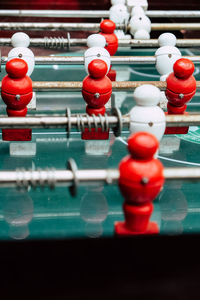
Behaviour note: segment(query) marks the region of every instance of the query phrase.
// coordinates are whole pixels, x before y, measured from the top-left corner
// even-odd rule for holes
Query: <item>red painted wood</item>
[[[115,226],[115,233],[121,236],[125,235],[148,234],[159,233],[158,226],[150,222],[150,218],[153,210],[153,201],[159,193],[164,183],[163,167],[160,161],[154,158],[154,156],[158,148],[158,142],[154,135],[144,132],[138,132],[130,137],[128,141],[128,149],[130,154],[121,161],[119,167],[120,176],[119,181],[119,188],[125,200],[123,206],[125,222],[118,222]]]
[[[2,129],[2,139],[5,141],[31,141],[32,137],[32,130],[30,129]]]
[[[84,140],[108,140],[109,138],[109,131],[102,131],[101,127],[100,129],[99,127],[97,132],[95,129],[96,128],[92,128],[90,132],[88,128],[86,128],[84,132],[82,134],[81,138]]]

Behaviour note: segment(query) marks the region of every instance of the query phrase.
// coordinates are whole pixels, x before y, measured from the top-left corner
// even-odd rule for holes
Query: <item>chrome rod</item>
[[[35,91],[62,90],[69,91],[81,91],[82,87],[82,82],[80,81],[39,81],[41,82],[34,81],[32,86]],[[155,86],[159,88],[161,90],[165,90],[166,88],[166,82],[156,81],[113,81],[112,83],[112,87],[113,91],[132,91],[139,86],[146,84],[150,84]],[[196,84],[197,88],[200,88],[200,81],[196,81]],[[0,83],[0,89],[1,87],[1,81]]]
[[[0,10],[0,16],[24,17],[44,17],[63,18],[61,17],[68,18],[104,18],[109,17],[109,11],[105,10],[9,10],[3,9],[5,10]]]
[[[74,91],[81,91],[82,87],[82,81],[38,81],[40,82],[34,81],[32,86],[35,91],[57,90]],[[161,89],[161,90],[165,90],[166,88],[166,82],[154,81],[113,81],[112,83],[112,87],[113,91],[133,91],[135,88],[144,84],[151,84]],[[197,81],[197,87],[200,87],[200,81]],[[0,83],[0,89],[1,87],[1,81]]]
[[[53,65],[57,64],[62,65],[83,65],[84,63],[84,57],[82,56],[36,56],[35,59],[35,63],[39,65],[42,64],[49,64]],[[112,65],[117,64],[123,65],[126,64],[130,65],[131,64],[155,64],[156,62],[156,57],[154,56],[113,56],[112,58],[111,56],[111,61]],[[183,56],[183,58],[185,58],[189,59],[195,63],[200,63],[200,56]],[[8,57],[2,57],[2,64],[4,64],[8,61]]]
[[[79,115],[73,115],[69,118],[65,116],[61,115],[55,116],[41,116],[33,117],[35,116],[19,117],[8,117],[1,115],[0,120],[0,128],[12,128],[16,127],[22,128],[26,128],[27,126],[33,128],[66,128],[70,121],[70,127],[73,128],[78,128],[78,123],[80,120]],[[81,116],[81,124],[84,124],[84,127],[88,127],[89,123],[92,127],[95,127],[95,121],[98,126],[99,126],[107,121],[105,116],[100,117],[96,115],[95,119],[91,116],[87,116],[83,113]],[[115,127],[118,123],[118,117],[116,116],[107,116],[108,121],[110,129],[111,128]],[[129,125],[130,120],[128,115],[126,115],[122,117],[122,119],[123,125],[128,127]]]
[[[50,49],[70,49],[70,47],[85,47],[88,45],[86,44],[87,40],[86,39],[74,38],[70,38],[70,39],[63,37],[46,37],[44,38],[30,38],[30,45],[33,47],[42,47]],[[159,47],[158,40],[156,39],[143,40],[129,39],[120,39],[118,45],[119,43],[119,47]],[[177,39],[176,46],[179,47],[199,47],[200,45],[200,39]],[[0,38],[0,46],[12,46],[11,43],[11,39],[9,38]]]
[[[3,187],[10,186],[25,187],[32,186],[36,187],[38,186],[42,187],[45,186],[54,187],[59,185],[63,185],[68,186],[72,185],[74,180],[74,175],[72,171],[68,170],[56,170],[33,170],[25,171],[27,170],[5,171],[0,171],[0,186]],[[110,169],[106,170],[98,170],[76,170],[76,178],[80,184],[86,184],[102,182],[107,184],[111,184],[116,183],[119,177],[119,171]]]
[[[0,10],[0,16],[24,17],[39,17],[68,18],[109,18],[109,10],[9,10],[3,9],[5,10]],[[144,13],[149,17],[152,18],[158,17],[161,18],[169,18],[167,17],[176,18],[200,18],[200,10],[149,10]]]
[[[164,176],[166,180],[199,180],[200,178],[200,168],[196,167],[192,168],[180,168],[174,167],[176,168],[165,168],[164,171]]]
[[[200,10],[149,10],[148,12],[148,10],[145,12],[148,17],[153,18],[169,18],[167,17],[174,18],[200,18]]]
[[[106,184],[116,184],[119,179],[120,174],[118,169],[94,169],[76,170],[74,177],[74,172],[70,170],[61,170],[55,169],[47,170],[43,169],[39,170],[23,170],[7,171],[0,171],[0,187],[12,187],[27,188],[28,186],[37,187],[42,187],[47,186],[53,188],[57,186],[70,186],[74,184],[75,176],[78,185],[98,183],[100,182]],[[182,168],[175,167],[171,168],[164,168],[164,176],[166,180],[188,180],[192,181],[196,180],[200,180],[200,168],[196,167],[190,168]]]
[[[79,124],[80,120],[84,126],[88,128],[90,124],[92,128],[95,127],[95,123],[100,127],[103,121],[103,125],[108,121],[109,128],[114,128],[118,125],[119,121],[118,117],[114,115],[110,115],[106,117],[104,116],[101,117],[97,116],[95,117],[84,114],[73,114],[69,118],[63,115],[59,114],[60,115],[46,115],[38,116],[40,115],[34,116],[28,115],[25,117],[8,117],[4,115],[0,115],[0,128],[26,128],[27,126],[33,128],[67,128],[70,122],[70,128],[74,128],[78,130],[82,128]],[[166,123],[167,127],[173,127],[196,126],[200,126],[200,114],[190,114],[186,115],[166,115]],[[130,118],[129,113],[121,117],[123,127],[129,128],[130,122]]]
[[[0,29],[3,30],[32,30],[36,31],[43,30],[56,30],[77,31],[99,31],[100,27],[99,28],[99,23],[46,23],[48,22],[43,23],[39,22],[1,22],[0,25]],[[154,31],[177,30],[200,30],[200,23],[152,23],[151,26],[151,30]],[[116,25],[116,29],[127,30],[131,29],[130,28],[129,24],[127,27],[125,25],[117,24]]]

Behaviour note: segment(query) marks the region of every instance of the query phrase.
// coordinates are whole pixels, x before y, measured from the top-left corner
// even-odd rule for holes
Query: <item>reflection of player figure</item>
[[[151,134],[143,132],[138,132],[130,137],[128,141],[128,147],[130,154],[122,160],[119,166],[120,176],[119,181],[119,185],[121,192],[125,199],[123,207],[125,218],[125,222],[117,222],[115,225],[115,231],[117,235],[153,234],[159,233],[159,229],[156,223],[149,221],[153,210],[153,206],[152,202],[158,195],[164,183],[163,167],[160,161],[154,158],[154,156],[158,148],[159,144],[156,138]]]
[[[161,230],[167,233],[168,235],[169,233],[176,234],[181,234],[183,231],[183,227],[182,223],[183,221],[186,217],[188,213],[188,205],[187,200],[184,194],[181,189],[181,184],[174,183],[169,186],[166,185],[159,197],[160,207],[162,218]]]
[[[4,212],[4,216],[5,220],[9,225],[10,230],[9,234],[11,238],[16,239],[24,239],[28,237],[29,235],[29,230],[28,225],[31,221],[33,217],[33,211],[34,209],[32,200],[28,194],[28,192],[22,191],[13,190],[7,194],[6,197],[3,210]]]
[[[118,47],[118,39],[114,31],[116,27],[115,23],[113,21],[109,20],[104,20],[100,23],[100,27],[101,31],[100,34],[103,35],[106,40],[106,44],[105,48],[109,53],[112,57],[117,51]],[[107,75],[110,79],[111,81],[115,81],[116,79],[116,71],[111,69],[112,65]]]
[[[89,115],[104,115],[106,110],[104,105],[108,102],[112,93],[112,84],[110,80],[106,75],[107,71],[107,64],[102,60],[94,59],[88,66],[88,70],[89,74],[83,81],[82,93],[83,97],[87,104],[86,111]],[[109,131],[103,131],[100,127],[96,132],[96,128],[92,128],[90,132],[88,128],[83,132],[82,137],[84,139],[109,139]]]
[[[165,93],[168,100],[167,110],[168,108],[168,114],[184,114],[187,107],[186,103],[190,101],[195,94],[196,90],[196,81],[193,75],[194,70],[194,66],[193,62],[188,59],[182,58],[177,60],[173,68],[174,72],[169,75],[167,79],[167,88]],[[166,128],[166,134],[186,134],[188,131],[188,127],[177,128],[173,127],[173,128]]]
[[[28,65],[25,61],[21,59],[16,58],[7,62],[6,67],[6,71],[8,74],[3,78],[2,82],[1,95],[3,100],[7,106],[7,113],[9,117],[22,117],[26,116],[27,112],[27,104],[31,101],[32,97],[32,82],[30,78],[26,74],[28,69]],[[2,134],[3,140],[12,141],[30,141],[31,139],[32,133],[31,129],[3,129]]]
[[[85,223],[85,232],[87,236],[92,237],[99,237],[103,234],[103,230],[102,223],[106,218],[108,213],[108,206],[107,201],[104,195],[100,189],[99,191],[99,187],[93,187],[88,190],[83,196],[81,200],[80,209],[80,215],[82,219]]]

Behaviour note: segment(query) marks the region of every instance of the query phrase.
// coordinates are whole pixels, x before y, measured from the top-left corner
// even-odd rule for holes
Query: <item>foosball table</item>
[[[188,273],[193,279],[198,272],[189,273],[191,260],[198,267],[197,261],[200,221],[199,189],[200,183],[200,108],[199,99],[200,77],[200,40],[198,36],[200,29],[198,3],[192,4],[190,10],[178,8],[173,10],[154,8],[155,1],[134,0],[114,1],[105,4],[106,9],[81,10],[79,6],[72,10],[43,9],[13,9],[0,6],[1,83],[0,150],[1,155],[0,166],[0,235],[3,264],[5,257],[11,262],[14,254],[21,256],[22,266],[25,273],[27,258],[31,265],[30,277],[37,277],[43,283],[43,274],[51,285],[50,273],[62,264],[70,269],[71,278],[65,295],[64,280],[59,274],[56,281],[57,291],[48,292],[49,297],[72,295],[77,299],[84,290],[98,299],[103,296],[102,292],[97,293],[102,275],[106,281],[109,277],[115,286],[107,288],[115,297],[139,295],[146,297],[152,290],[148,287],[142,292],[142,267],[153,286],[161,273],[167,281],[160,284],[164,291],[169,291],[168,284],[172,283],[170,262],[177,266],[179,275],[184,274],[174,293],[186,299],[192,284],[188,280]],[[84,276],[87,266],[89,274],[82,280],[77,291],[74,282],[76,275],[73,259],[81,269],[80,276]],[[189,246],[189,260],[183,258],[182,248]],[[37,273],[37,262],[44,263],[45,272]],[[163,268],[158,261],[159,256],[164,259]],[[29,286],[28,280],[23,275],[23,281]],[[86,284],[86,277],[90,280],[91,286]],[[48,286],[44,279],[43,291]],[[181,288],[185,283],[189,290]],[[160,252],[156,259],[156,249]],[[110,262],[111,266],[105,269]]]

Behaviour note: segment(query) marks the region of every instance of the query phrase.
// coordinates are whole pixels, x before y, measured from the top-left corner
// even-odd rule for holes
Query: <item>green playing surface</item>
[[[88,185],[79,187],[78,194],[74,199],[70,195],[67,187],[58,187],[53,190],[40,188],[21,191],[14,189],[0,189],[0,239],[33,239],[113,236],[114,221],[123,220],[122,206],[123,200],[117,185],[110,186]],[[17,168],[35,169],[40,168],[49,168],[62,169],[66,167],[66,163],[69,158],[74,158],[79,168],[117,168],[120,161],[127,153],[126,144],[128,133],[124,131],[120,138],[115,138],[111,132],[110,140],[102,142],[96,141],[91,143],[81,140],[80,133],[72,133],[70,139],[67,139],[64,129],[44,130],[33,130],[33,141],[36,145],[36,156],[10,156],[9,151],[10,143],[2,141],[0,135],[0,170],[13,170]],[[154,202],[154,212],[151,218],[159,224],[161,234],[174,234],[195,233],[200,231],[200,202],[199,191],[200,183],[185,182],[181,183],[167,183],[159,196]],[[200,166],[200,129],[196,127],[191,127],[188,135],[178,136],[165,136],[161,144],[159,156],[165,166],[189,167],[194,166]],[[85,104],[80,93],[54,92],[37,92],[37,113],[46,113],[65,112],[66,106],[70,107],[73,113],[85,111]],[[31,78],[35,81],[82,81],[86,74],[82,66],[44,66],[36,66]],[[112,67],[118,71],[117,80],[148,81],[160,80],[154,65],[123,65]],[[115,96],[116,105],[121,109],[122,113],[127,113],[134,104],[131,92],[117,92]],[[118,50],[118,55],[154,55],[155,50],[126,50]],[[199,96],[198,90],[188,107],[188,111],[200,111]],[[200,55],[198,51],[194,49],[183,49],[182,55]],[[200,65],[196,64],[195,78],[200,81]],[[5,106],[1,103],[1,112],[5,114]],[[83,55],[79,51],[69,55]],[[1,80],[5,73],[4,69],[1,75]],[[97,149],[101,149],[101,153],[97,153]]]

